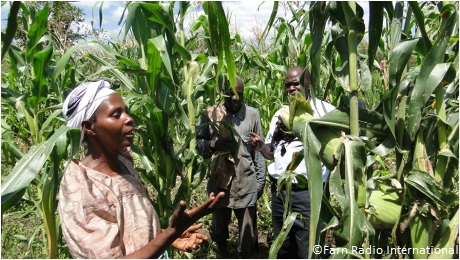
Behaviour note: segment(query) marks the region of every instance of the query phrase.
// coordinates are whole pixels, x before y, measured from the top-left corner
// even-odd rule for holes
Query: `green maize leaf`
[[[125,28],[123,38],[124,39],[131,28],[131,30],[139,46],[140,55],[139,60],[140,66],[143,70],[147,68],[147,57],[145,51],[148,41],[153,37],[152,34],[151,29],[148,24],[143,12],[141,11],[140,4],[136,2],[129,2],[127,7],[128,11],[128,15],[125,22]]]
[[[391,20],[391,25],[388,42],[390,50],[390,53],[400,40],[401,39],[402,23],[401,21],[403,13],[403,7],[404,3],[400,2],[395,3],[394,16]]]
[[[44,7],[35,14],[35,19],[27,34],[27,40],[28,38],[26,49],[26,56],[28,61],[32,60],[32,58],[35,53],[37,44],[40,40],[45,32],[47,31],[48,27],[47,20],[48,22],[49,11],[48,13],[49,8],[48,4],[45,4]]]
[[[47,128],[48,128],[52,121],[56,120],[60,117],[62,113],[62,109],[60,107],[62,107],[63,106],[59,105],[59,108],[56,109],[52,114],[48,116],[45,122],[41,125],[40,132],[45,132]]]
[[[208,164],[203,161],[199,160],[201,159],[199,157],[197,163],[198,165],[195,170],[198,174],[198,178],[195,178],[194,182],[192,184],[192,189],[197,189],[202,182],[205,177],[208,170]]]
[[[441,207],[445,207],[451,204],[450,202],[455,200],[456,195],[451,191],[445,189],[438,183],[436,181],[432,176],[424,172],[422,172],[415,170],[411,170],[409,174],[405,176],[404,180],[407,184],[416,189],[425,195],[429,198],[434,202],[438,203]]]
[[[51,45],[48,45],[44,50],[35,54],[34,57],[33,68],[35,77],[33,78],[34,86],[32,93],[33,97],[38,97],[38,102],[39,102],[48,95],[48,89],[47,74],[46,70],[49,62],[51,58],[53,50]]]
[[[446,157],[450,157],[458,159],[457,155],[452,152],[452,150],[444,148],[444,150],[443,148],[440,152],[439,150],[439,155],[446,156]]]
[[[93,40],[88,43],[92,43],[100,45],[104,50],[113,55],[114,55],[118,62],[119,62],[133,69],[134,70],[141,70],[139,64],[133,61],[128,58],[121,55],[115,49],[111,47],[106,44],[102,43],[103,42]],[[75,47],[74,45],[72,48]]]
[[[268,34],[268,33],[273,25],[275,19],[278,11],[279,3],[280,2],[277,1],[273,2],[273,8],[268,22],[262,34],[261,39],[261,40],[265,40],[265,39]],[[259,6],[262,5],[261,3]]]
[[[410,117],[408,117],[407,126],[411,139],[414,140],[420,124],[421,116],[421,108],[426,103],[430,96],[441,81],[449,68],[449,64],[442,63],[453,29],[456,25],[458,20],[458,16],[457,12],[453,12],[447,19],[440,30],[439,34],[436,39],[436,42],[427,54],[426,58],[421,66],[420,73],[415,83],[414,89],[412,93],[409,105]]]
[[[164,38],[162,37],[164,36],[158,36],[148,41],[153,42],[153,44],[159,52],[162,59],[163,64],[168,72],[171,79],[174,80],[173,73],[172,75],[172,70],[170,58],[167,50],[167,46]]]
[[[330,201],[329,201],[331,206],[334,210],[335,215],[341,216],[343,212],[345,212],[348,208],[348,198],[346,198],[344,190],[342,186],[343,182],[341,176],[343,171],[342,167],[343,165],[343,158],[342,153],[339,158],[338,165],[335,169],[331,171],[328,184],[329,184]]]
[[[173,46],[173,50],[180,54],[183,60],[186,61],[191,61],[192,59],[191,53],[185,47],[180,44],[178,43],[180,42],[175,41]]]
[[[282,22],[279,27],[277,31],[277,36],[276,34],[275,42],[276,42],[280,41],[280,37],[284,36],[285,35],[285,31],[289,28],[286,28],[289,26],[285,23],[287,22]]]
[[[405,41],[401,41],[395,44],[395,45],[392,49],[390,54],[390,58],[388,63],[389,69],[389,73],[388,77],[390,81],[390,86],[394,87],[398,85],[401,79],[401,77],[413,52],[419,39],[410,39]]]
[[[364,205],[361,200],[365,193],[361,194],[362,190],[358,187],[365,188],[361,179],[365,178],[363,171],[365,164],[366,156],[364,150],[364,143],[355,137],[348,137],[344,142],[345,164],[345,184],[344,188],[346,197],[349,199],[349,211],[345,214],[346,218],[345,218],[349,225],[348,233],[350,236],[350,240],[348,245],[350,248],[354,245],[359,245],[366,239],[370,242],[369,238],[373,237],[375,232],[372,226],[364,216],[359,207],[365,206]],[[357,195],[355,192],[355,182],[358,183]]]
[[[417,22],[418,27],[417,27],[420,31],[423,40],[421,46],[424,54],[428,53],[432,46],[431,40],[430,39],[425,28],[425,21],[424,17],[423,12],[420,7],[418,2],[414,1],[409,1],[409,5],[412,11]]]
[[[383,23],[383,4],[379,1],[370,1],[369,4],[369,37],[368,60],[368,65],[371,71],[373,69],[374,59],[376,53],[378,48],[382,33]]]
[[[53,72],[52,79],[53,82],[56,82],[57,78],[65,68],[68,63],[71,56],[80,46],[79,44],[75,44],[75,45],[66,50],[66,51],[59,59],[56,63],[56,66]]]
[[[143,168],[145,172],[142,176],[148,179],[148,182],[152,184],[153,185],[155,189],[159,190],[159,184],[153,176],[154,176],[154,170],[148,157],[145,155],[143,150],[136,145],[132,145],[132,147],[131,147],[135,157],[140,160],[143,166]]]
[[[364,141],[369,149],[371,149],[372,152],[380,156],[386,156],[389,154],[394,151],[394,148],[396,145],[395,139],[391,136],[389,135],[386,139],[377,146],[376,146],[374,142],[372,142]]]
[[[92,54],[87,55],[95,61],[106,67],[102,67],[101,70],[90,76],[92,77],[104,71],[104,70],[108,70],[114,74],[130,91],[136,92],[133,84],[131,80],[108,62],[101,58]]]
[[[50,166],[50,171],[47,176],[43,185],[42,195],[41,208],[43,212],[43,221],[45,224],[47,247],[47,256],[51,259],[56,259],[58,254],[57,243],[58,239],[56,221],[56,201],[58,185],[58,172],[52,172],[59,169],[59,165],[54,165],[54,168]],[[54,162],[58,164],[58,160]]]
[[[3,215],[8,209],[9,209],[14,206],[17,202],[21,200],[25,194],[26,190],[26,188],[23,188],[18,190],[13,193],[8,194],[7,198],[2,196],[1,214]]]
[[[66,135],[63,134],[57,138],[55,146],[56,146],[56,152],[58,157],[61,158],[65,158],[67,153],[67,144],[69,141]]]
[[[160,78],[160,77],[163,67],[162,58],[159,50],[154,46],[153,41],[149,41],[147,45],[147,52],[149,59],[148,67],[147,70],[150,75],[149,76],[149,84],[147,88],[147,92],[150,93],[155,93],[156,89],[154,88],[159,84]],[[154,94],[149,94],[152,95]]]
[[[19,47],[12,45],[8,51],[9,55],[10,62],[12,63],[12,70],[10,73],[16,77],[19,77],[20,74],[22,74],[22,70],[25,69],[26,65],[25,66],[26,63],[25,54]]]
[[[155,103],[157,107],[163,110],[166,114],[170,115],[174,106],[176,101],[173,86],[171,86],[170,78],[167,78],[167,79],[163,77],[162,79],[156,87]]]
[[[67,131],[72,135],[76,135],[80,136],[80,129],[71,128],[66,126],[61,126],[49,139],[30,149],[28,153],[21,158],[11,172],[2,183],[2,212],[3,212],[15,204],[21,197],[17,196],[17,194],[22,192],[36,176],[43,167],[46,161],[53,150],[57,142],[61,135],[65,135]]]
[[[298,216],[302,216],[299,213],[293,212],[284,220],[282,229],[280,233],[274,241],[271,247],[270,248],[269,255],[269,259],[275,259],[277,258],[277,254],[283,243],[287,235],[291,229],[295,221]]]
[[[320,219],[321,205],[323,194],[323,171],[319,154],[320,154],[321,145],[313,133],[313,132],[308,123],[306,121],[303,135],[304,151],[304,157],[306,160],[308,185],[310,196],[310,207],[311,215],[310,213],[309,234],[309,258],[312,258],[313,247],[319,243],[319,238],[320,232],[318,232],[318,228]]]
[[[361,131],[360,136],[365,136],[369,138],[377,138],[382,141],[387,138],[389,134],[388,130],[389,130],[383,117],[380,113],[374,111],[370,111],[366,109],[359,109],[359,126]],[[325,115],[319,119],[314,119],[309,123],[313,126],[314,125],[323,126],[340,130],[349,131],[349,108],[336,108]]]
[[[311,33],[312,43],[310,51],[311,76],[311,92],[312,96],[317,96],[317,91],[320,87],[321,71],[321,60],[322,58],[321,53],[324,34],[325,29],[327,21],[328,21],[329,3],[319,1],[315,1],[310,4],[309,24]]]
[[[1,141],[3,147],[4,145],[8,146],[8,151],[18,159],[22,158],[23,156],[23,154],[17,146],[17,144],[11,139],[7,139],[6,140],[5,135],[3,132],[2,136],[2,140]]]
[[[135,71],[139,71],[140,73],[142,72],[146,73],[146,71],[142,69],[141,68],[139,64],[133,61],[126,57],[122,56],[118,54],[115,54],[115,58],[116,58],[118,62],[125,65],[131,69],[129,70]],[[101,45],[106,46],[106,45],[101,44]]]
[[[211,45],[209,46],[213,55],[218,54],[219,58],[219,63],[218,68],[221,68],[222,64],[222,54],[219,50],[221,43],[220,44],[221,38],[219,37],[218,24],[218,20],[217,15],[213,14],[215,13],[214,6],[211,2],[204,2],[203,4],[203,8],[207,16],[208,20],[209,31],[210,41]]]
[[[407,119],[407,128],[410,134],[411,140],[414,140],[417,132],[420,126],[421,116],[422,112],[422,108],[436,88],[441,82],[449,67],[449,63],[440,63],[430,68],[429,65],[425,66],[422,65],[421,71],[419,75],[415,84],[414,89],[411,95],[409,106],[410,115]],[[428,62],[426,60],[424,64]],[[431,71],[428,69],[432,69]]]
[[[1,52],[1,60],[3,61],[5,55],[10,47],[16,33],[17,27],[18,27],[17,18],[19,11],[19,10],[21,3],[20,1],[14,1],[11,6],[8,16],[7,22],[7,26],[4,34],[2,31],[2,36],[1,36],[3,44]]]
[[[236,67],[234,62],[233,55],[231,49],[231,42],[229,29],[229,25],[225,16],[225,13],[221,2],[216,2],[217,6],[216,11],[217,9],[216,15],[218,15],[219,26],[220,36],[222,37],[221,41],[222,45],[222,49],[224,52],[224,56],[227,68],[227,71],[232,89],[236,84]]]
[[[288,217],[288,215],[291,214],[292,204],[292,186],[291,184],[298,174],[292,171],[284,171],[279,177],[277,181],[277,196],[280,196],[281,191],[284,186],[285,192],[285,197],[284,206],[283,219],[289,218]]]
[[[228,23],[225,14],[223,7],[221,2],[213,2],[207,1],[203,3],[203,8],[205,12],[208,16],[209,34],[210,35],[213,54],[218,54],[218,65],[217,74],[224,72],[223,66],[225,60],[226,68],[226,72],[230,81],[230,85],[234,88],[236,80],[236,69],[231,48],[231,42]]]
[[[101,28],[102,26],[103,14],[102,10],[104,2],[105,1],[101,1],[100,3],[99,10],[99,27]],[[96,7],[96,3],[93,7],[93,12],[95,7]]]
[[[185,16],[192,12],[196,7],[196,5],[191,5],[191,2],[184,1],[180,1],[179,4],[179,9],[180,19],[179,23],[182,24],[184,23]]]
[[[244,97],[246,98],[249,94],[250,90],[251,91],[255,93],[260,96],[261,94],[262,96],[262,90],[259,86],[255,85],[251,85],[249,86],[245,86],[244,91]]]
[[[457,253],[455,249],[459,245],[455,243],[458,237],[459,231],[459,214],[458,209],[455,214],[450,221],[448,226],[446,230],[442,233],[441,238],[438,243],[433,247],[438,250],[434,250],[434,252],[428,256],[428,259],[452,259],[453,255]]]
[[[124,11],[123,12],[123,17],[125,13],[127,9],[128,10],[128,14],[125,20],[125,23],[123,32],[124,32],[122,37],[124,40],[129,32],[129,30],[133,24],[133,22],[135,18],[135,14],[136,10],[138,7],[138,3],[134,2],[130,2],[132,3],[127,4]]]
[[[16,101],[15,106],[17,110],[17,115],[20,117],[25,117],[27,123],[28,129],[25,130],[29,132],[29,133],[34,139],[34,141],[39,142],[39,141],[41,137],[41,133],[40,135],[37,133],[38,129],[37,123],[38,123],[30,114],[28,110],[26,105],[19,99],[17,100]]]
[[[166,13],[165,11],[159,4],[155,3],[142,3],[142,1],[139,5],[142,9],[143,11],[147,13],[148,17],[148,19],[154,22],[159,24],[170,32],[174,32],[174,21],[171,20],[171,16]]]

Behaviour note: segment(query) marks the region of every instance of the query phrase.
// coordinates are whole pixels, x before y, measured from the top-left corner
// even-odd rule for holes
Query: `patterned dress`
[[[119,175],[112,177],[84,166],[77,160],[72,160],[63,176],[60,186],[58,207],[63,235],[71,254],[75,258],[118,258],[131,253],[141,248],[161,232],[158,216],[155,211],[145,191],[139,176],[127,159],[120,155],[119,160],[122,169]]]

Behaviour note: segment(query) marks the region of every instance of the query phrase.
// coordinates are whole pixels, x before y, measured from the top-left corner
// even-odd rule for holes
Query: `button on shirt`
[[[278,179],[281,174],[286,171],[287,166],[291,163],[292,159],[292,155],[296,152],[302,152],[303,156],[303,142],[299,138],[295,138],[294,140],[288,143],[283,140],[275,147],[274,154],[274,162],[268,166],[268,172],[271,177]],[[309,99],[313,112],[314,118],[319,118],[323,116],[327,113],[335,109],[335,107],[328,103],[312,97],[310,100]],[[282,108],[276,112],[272,118],[270,125],[269,131],[266,137],[265,141],[267,145],[271,144],[273,136],[276,126],[280,112],[283,108]],[[302,175],[307,176],[307,170],[305,160],[302,160],[295,170],[295,172]],[[329,171],[324,165],[322,166],[323,182],[324,182],[328,179]],[[285,151],[284,156],[281,155],[281,150],[284,145]],[[293,183],[297,183],[297,181],[293,179]]]

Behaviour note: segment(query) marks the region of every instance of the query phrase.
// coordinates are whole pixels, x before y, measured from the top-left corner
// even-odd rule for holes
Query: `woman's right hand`
[[[186,205],[185,201],[180,201],[179,204],[178,209],[175,210],[170,220],[170,224],[169,228],[174,229],[174,232],[178,237],[186,230],[197,221],[204,216],[211,213],[213,211],[214,207],[225,194],[224,192],[220,192],[216,197],[213,192],[210,194],[208,199],[205,202],[198,206],[189,210],[186,210]]]

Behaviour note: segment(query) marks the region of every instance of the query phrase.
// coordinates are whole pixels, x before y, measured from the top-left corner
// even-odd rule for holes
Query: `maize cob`
[[[323,164],[330,170],[334,169],[338,161],[338,159],[341,153],[343,138],[339,130],[334,129],[322,126],[320,127],[315,127],[313,131],[316,137],[321,144],[320,156]]]
[[[369,204],[370,206],[367,210],[370,222],[374,228],[379,229],[392,229],[394,225],[398,222],[401,209],[399,198],[396,193],[387,193],[383,192],[379,189],[375,189],[377,190],[372,190],[369,199]]]
[[[282,120],[286,127],[290,130],[291,134],[293,134],[298,137],[302,137],[302,131],[305,125],[305,123],[313,119],[312,110],[311,106],[308,100],[306,100],[301,94],[297,94],[293,97],[289,97],[289,102],[290,102],[289,106],[285,106],[280,112],[280,116]]]

